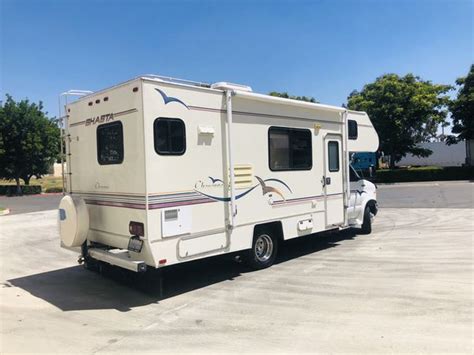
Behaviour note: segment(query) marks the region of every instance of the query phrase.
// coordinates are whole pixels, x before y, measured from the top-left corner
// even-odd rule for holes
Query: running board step
[[[144,261],[139,261],[131,260],[129,254],[128,250],[119,249],[115,249],[107,250],[95,248],[89,248],[88,253],[91,257],[97,260],[101,261],[126,269],[136,272],[144,272],[147,270],[147,266]]]

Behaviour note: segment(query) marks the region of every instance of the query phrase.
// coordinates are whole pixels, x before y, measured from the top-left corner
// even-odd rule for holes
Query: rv
[[[271,266],[283,241],[324,231],[357,228],[363,233],[370,233],[373,216],[377,213],[376,186],[360,178],[349,165],[349,154],[353,152],[375,152],[378,147],[378,136],[366,113],[351,111],[345,108],[286,99],[255,93],[247,86],[222,82],[211,85],[152,75],[146,75],[98,92],[71,91],[61,94],[60,103],[65,149],[64,179],[65,195],[59,205],[59,227],[62,247],[80,251],[85,266],[103,262],[137,272],[228,253],[239,255],[255,270]]]

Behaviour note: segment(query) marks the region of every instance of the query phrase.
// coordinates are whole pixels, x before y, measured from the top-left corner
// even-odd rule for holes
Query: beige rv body
[[[360,224],[360,211],[350,216],[347,208],[350,197],[348,170],[348,151],[375,151],[378,146],[378,137],[366,113],[348,111],[343,108],[299,102],[256,94],[247,91],[231,90],[232,117],[228,114],[226,90],[177,83],[151,77],[141,77],[103,91],[91,94],[67,105],[67,161],[66,192],[85,201],[89,217],[87,243],[126,251],[130,238],[129,225],[131,221],[143,223],[145,228],[141,253],[127,251],[127,257],[134,261],[142,261],[152,268],[251,248],[255,226],[271,222],[281,223],[284,240],[336,228],[345,228],[356,222]],[[310,130],[312,139],[312,167],[306,170],[272,171],[269,164],[269,127],[284,127]],[[154,149],[154,121],[158,118],[177,118],[185,123],[186,149],[183,155],[160,155]],[[123,129],[123,160],[120,164],[102,165],[98,163],[97,128],[106,123],[121,121]],[[329,172],[327,147],[330,141],[338,141],[340,170]],[[357,120],[359,134],[356,140],[348,140],[347,119]],[[235,174],[233,184],[230,178],[231,160]],[[166,98],[176,98],[180,101],[166,102]]]

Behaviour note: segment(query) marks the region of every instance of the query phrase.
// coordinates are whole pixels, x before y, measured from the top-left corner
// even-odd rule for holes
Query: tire
[[[364,211],[364,215],[363,222],[360,232],[360,234],[369,234],[372,232],[372,228],[371,213],[369,206],[366,206]]]
[[[252,244],[252,248],[248,251],[245,260],[248,266],[255,270],[267,268],[274,264],[276,257],[278,249],[278,239],[268,230],[256,230],[255,233]]]

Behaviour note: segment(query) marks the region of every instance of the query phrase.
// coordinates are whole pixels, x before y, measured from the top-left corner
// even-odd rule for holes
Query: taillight
[[[143,223],[131,221],[129,225],[129,231],[131,235],[136,236],[144,236],[144,225]]]

